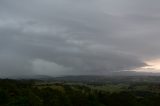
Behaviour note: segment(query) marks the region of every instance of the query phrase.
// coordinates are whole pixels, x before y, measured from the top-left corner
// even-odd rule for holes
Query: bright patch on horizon
[[[149,66],[145,66],[140,68],[138,68],[133,71],[140,72],[145,72],[156,73],[160,73],[160,59],[156,59],[154,60],[146,61],[145,63]]]

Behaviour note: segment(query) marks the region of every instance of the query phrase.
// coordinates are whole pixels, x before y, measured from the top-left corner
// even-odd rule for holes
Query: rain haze
[[[9,76],[32,75],[48,75],[52,76],[71,75],[115,75],[119,74],[121,75],[126,74],[133,75],[131,74],[160,73],[160,1],[158,0],[0,0],[0,77]]]

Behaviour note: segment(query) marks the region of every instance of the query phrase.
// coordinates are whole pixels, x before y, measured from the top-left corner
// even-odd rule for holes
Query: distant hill
[[[38,80],[51,81],[66,82],[70,82],[85,83],[124,83],[139,82],[147,82],[156,83],[160,83],[160,76],[91,76],[87,75],[73,76],[69,76],[55,77],[44,75],[36,75],[32,76],[15,76],[17,77],[13,76],[9,78],[14,79],[27,79],[25,80],[29,79]]]

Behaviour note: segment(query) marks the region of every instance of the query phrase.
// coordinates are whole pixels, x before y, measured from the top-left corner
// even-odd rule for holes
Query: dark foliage
[[[47,86],[40,87],[35,85],[33,81],[27,81],[21,80],[23,81],[7,80],[0,80],[0,106],[160,106],[160,95],[159,93],[134,91],[124,91],[116,93],[116,92],[112,93],[103,91],[95,90],[92,89],[88,87],[79,85],[73,85],[57,84],[54,86],[58,86],[62,88],[63,89],[54,88]]]

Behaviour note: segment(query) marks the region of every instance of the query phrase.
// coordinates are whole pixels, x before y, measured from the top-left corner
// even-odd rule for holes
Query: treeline
[[[36,84],[32,81],[27,81],[23,80],[19,81],[11,80],[0,80],[0,106],[160,106],[160,94],[147,91],[127,91],[111,93],[109,92],[94,90],[88,87],[80,85],[76,85],[56,84],[50,85],[36,86]]]

